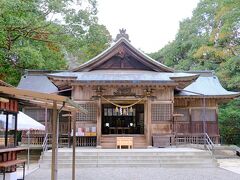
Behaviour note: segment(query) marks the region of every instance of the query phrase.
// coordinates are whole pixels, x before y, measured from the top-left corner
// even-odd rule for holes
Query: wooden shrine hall
[[[117,137],[133,137],[133,148],[145,148],[151,146],[164,147],[175,143],[177,138],[202,137],[202,134],[207,133],[214,143],[219,143],[218,112],[218,104],[234,98],[240,95],[238,92],[231,92],[224,89],[217,78],[212,71],[192,72],[179,72],[174,70],[151,58],[131,45],[127,35],[122,29],[114,44],[100,54],[89,61],[70,71],[67,71],[45,74],[46,80],[58,87],[56,93],[67,91],[66,95],[87,110],[89,114],[76,114],[76,127],[71,127],[71,129],[76,128],[77,136],[96,136],[96,146],[104,148],[116,148]],[[31,82],[27,82],[31,75],[23,77],[20,83],[20,88],[31,88]]]

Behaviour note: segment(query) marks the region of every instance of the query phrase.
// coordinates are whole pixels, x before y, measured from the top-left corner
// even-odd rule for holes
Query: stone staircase
[[[201,150],[188,148],[166,148],[162,149],[76,149],[76,168],[91,167],[216,167],[217,163],[211,156],[208,151]],[[72,168],[72,149],[65,149],[59,149],[58,156],[58,168]],[[40,159],[40,168],[51,168],[51,151],[47,151]]]
[[[106,135],[108,136],[102,136],[101,139],[101,145],[103,149],[115,149],[116,147],[116,136],[112,136]],[[143,135],[137,135],[139,136],[134,136],[133,139],[133,148],[136,149],[140,149],[145,148],[147,147],[146,140],[145,136]]]

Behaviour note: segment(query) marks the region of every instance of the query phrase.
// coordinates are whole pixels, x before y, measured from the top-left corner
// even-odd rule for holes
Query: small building
[[[17,136],[16,132],[17,124],[18,102],[16,98],[7,96],[6,95],[2,95],[0,91],[0,149],[2,148],[13,147],[17,145]],[[0,81],[0,86],[8,87],[12,87],[11,85],[1,80]]]
[[[212,71],[205,71],[179,72],[174,70],[151,58],[131,45],[127,35],[123,33],[118,35],[117,41],[110,47],[94,58],[78,67],[70,71],[58,72],[47,74],[48,77],[57,88],[59,92],[64,92],[83,107],[88,110],[88,114],[76,114],[77,125],[76,125],[78,136],[96,136],[98,146],[105,148],[115,148],[116,144],[116,137],[121,136],[133,137],[134,143],[134,148],[144,148],[150,146],[166,146],[173,143],[175,137],[196,137],[206,132],[214,143],[219,143],[218,112],[218,107],[219,103],[232,99],[240,95],[240,92],[231,92],[224,89],[217,78]],[[39,82],[38,85],[42,86],[42,82]]]

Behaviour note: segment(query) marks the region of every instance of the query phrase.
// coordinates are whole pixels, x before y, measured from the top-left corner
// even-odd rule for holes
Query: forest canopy
[[[1,79],[16,86],[24,69],[47,69],[45,70],[66,69],[71,63],[71,61],[75,61],[75,63],[81,63],[90,59],[99,53],[108,46],[111,41],[111,36],[105,26],[98,23],[97,13],[96,0],[88,0],[84,1],[78,0],[27,0],[1,0],[0,3],[0,73],[0,79]]]
[[[184,20],[180,23],[179,31],[176,35],[175,40],[171,42],[157,52],[151,54],[149,55],[168,66],[173,67],[178,70],[214,70],[220,78],[224,86],[230,90],[240,90],[240,0],[201,0],[193,12],[192,17]]]

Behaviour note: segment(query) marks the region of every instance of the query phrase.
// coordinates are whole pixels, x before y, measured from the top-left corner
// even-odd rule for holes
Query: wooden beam
[[[34,97],[40,99],[48,100],[59,101],[65,101],[66,99],[66,97],[57,95],[55,94],[51,94],[36,92],[33,91],[20,89],[9,87],[0,86],[0,92],[9,94],[14,95],[19,95],[29,97]]]
[[[48,103],[50,102],[48,101],[55,101],[55,103],[60,102],[62,105],[62,101],[63,102],[74,108],[75,108],[84,113],[87,113],[87,111],[78,104],[73,101],[67,97],[54,94],[42,93],[33,91],[18,89],[17,88],[0,86],[0,93],[16,96],[22,96],[23,101],[26,98],[31,98],[34,100],[43,102]]]

